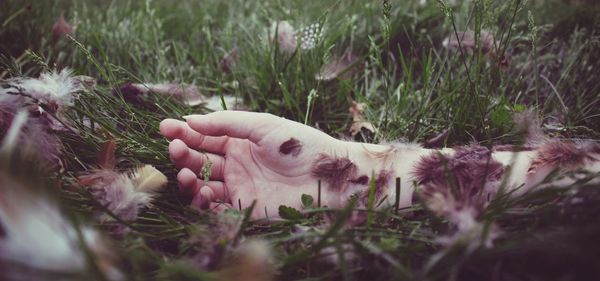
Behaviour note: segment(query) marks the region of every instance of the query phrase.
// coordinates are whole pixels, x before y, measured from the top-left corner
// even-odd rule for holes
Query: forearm
[[[399,208],[412,206],[414,196],[417,191],[428,206],[436,208],[441,205],[454,209],[466,208],[481,209],[497,193],[501,186],[514,195],[522,194],[541,184],[551,172],[558,169],[564,172],[576,170],[592,173],[600,172],[600,150],[597,145],[579,144],[568,142],[549,142],[534,148],[526,148],[498,146],[491,149],[475,145],[435,150],[423,148],[417,145],[406,144],[381,145],[358,143],[347,143],[349,159],[357,166],[356,172],[348,180],[348,192],[352,193],[368,191],[368,181],[374,175],[376,198],[388,197],[382,206],[396,204],[396,178],[400,178]],[[558,186],[567,186],[576,180],[568,177],[554,183]],[[442,214],[448,211],[437,208],[437,212]],[[456,188],[457,192],[451,192],[452,188]]]
[[[375,201],[380,203],[380,200],[385,199],[380,206],[390,206],[396,204],[396,198],[398,198],[398,206],[401,208],[410,207],[413,203],[413,198],[416,189],[414,172],[417,165],[422,158],[432,153],[435,150],[426,149],[414,144],[374,144],[347,142],[349,159],[356,165],[356,170],[347,180],[348,184],[344,197],[359,193],[366,197],[368,193],[371,180],[373,180],[375,189]],[[396,193],[396,179],[400,179],[399,197]]]

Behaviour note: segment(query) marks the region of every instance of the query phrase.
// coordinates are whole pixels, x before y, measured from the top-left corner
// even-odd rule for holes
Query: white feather
[[[83,242],[100,261],[106,258],[110,259],[111,251],[107,249],[99,233],[88,227],[83,226],[78,229],[62,215],[57,206],[45,197],[26,191],[25,187],[5,175],[1,175],[0,183],[2,192],[0,196],[0,223],[5,234],[0,237],[0,263],[18,264],[34,270],[47,270],[64,272],[81,273],[87,270],[87,260],[86,255],[81,246]],[[6,267],[1,275],[7,276],[11,278],[21,276],[18,268]],[[110,280],[121,279],[122,274],[115,268],[111,266],[106,268]],[[77,234],[79,230],[82,238]]]
[[[72,77],[72,71],[68,69],[64,69],[60,72],[56,71],[42,73],[39,78],[17,78],[9,82],[9,86],[20,90],[26,94],[44,103],[54,103],[59,106],[72,106],[74,99],[73,93],[81,89],[80,82]]]

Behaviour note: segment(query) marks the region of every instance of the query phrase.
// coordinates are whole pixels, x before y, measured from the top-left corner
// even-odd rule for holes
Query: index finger
[[[227,136],[242,139],[247,139],[255,143],[259,142],[270,132],[277,127],[282,125],[283,118],[267,113],[261,113],[242,111],[220,111],[202,115],[195,115],[183,116],[190,128],[202,134],[210,136]]]

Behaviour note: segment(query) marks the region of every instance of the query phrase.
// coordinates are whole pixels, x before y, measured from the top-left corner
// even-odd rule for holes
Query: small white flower
[[[301,29],[299,39],[301,43],[300,47],[303,50],[310,50],[316,47],[317,44],[321,41],[322,35],[322,28],[319,23],[315,23]]]

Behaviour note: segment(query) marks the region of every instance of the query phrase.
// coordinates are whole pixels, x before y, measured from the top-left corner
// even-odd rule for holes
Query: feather
[[[72,94],[81,89],[81,83],[72,77],[72,71],[68,69],[64,69],[59,72],[57,71],[42,73],[39,78],[17,78],[8,82],[10,86],[43,104],[51,108],[55,108],[59,109],[65,106],[70,106],[73,104],[75,96]]]
[[[358,57],[354,53],[348,50],[340,56],[336,56],[331,58],[321,69],[319,73],[315,77],[315,79],[325,81],[329,81],[337,78],[346,79],[350,79],[357,72],[358,68],[355,64],[358,60]]]
[[[277,22],[272,23],[268,33],[268,39],[269,43],[277,46],[280,51],[287,54],[291,54],[295,52],[297,47],[297,41],[296,32],[293,26],[287,21],[281,21]]]
[[[128,102],[143,105],[146,101],[144,100],[150,92],[152,92],[165,97],[170,97],[189,106],[195,106],[203,104],[207,108],[214,111],[222,110],[223,109],[220,96],[213,96],[207,97],[201,93],[196,85],[188,84],[164,83],[124,83],[118,90]],[[223,95],[223,99],[228,110],[229,109],[242,109],[243,106],[240,99],[230,95]]]
[[[7,171],[0,170],[0,264],[3,280],[48,280],[47,271],[53,271],[81,275],[85,275],[88,268],[87,252],[81,247],[82,243],[88,248],[98,266],[109,280],[122,280],[122,273],[114,266],[116,258],[101,235],[91,227],[85,226],[79,226],[73,223],[64,216],[57,205],[48,194],[43,193],[44,189],[30,184]]]
[[[57,20],[53,26],[52,30],[53,40],[56,41],[61,38],[66,36],[67,35],[72,35],[74,32],[75,28],[66,21],[62,12],[60,16]]]
[[[134,182],[135,190],[139,192],[150,193],[158,191],[162,187],[166,185],[167,181],[166,176],[154,167],[150,165],[146,165],[137,169],[131,177],[132,181]]]
[[[157,191],[167,183],[167,177],[151,165],[147,165],[129,172],[119,173],[113,170],[105,169],[97,170],[90,174],[78,177],[79,183],[83,186],[88,186],[92,194],[96,200],[114,214],[123,220],[130,221],[137,219],[140,209],[149,205],[156,191]],[[110,220],[106,216],[104,220]]]

